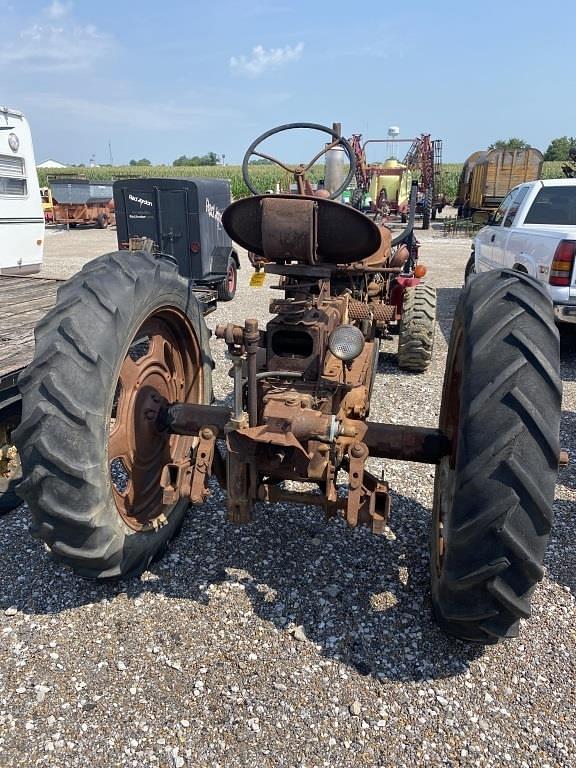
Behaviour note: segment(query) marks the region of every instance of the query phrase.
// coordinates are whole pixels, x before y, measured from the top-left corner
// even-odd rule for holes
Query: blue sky
[[[175,0],[0,0],[3,40],[0,50],[0,103],[24,111],[32,125],[37,161],[51,157],[66,162],[108,162],[110,139],[115,164],[141,157],[170,164],[175,157],[215,151],[229,162],[240,162],[246,146],[260,133],[283,122],[342,122],[344,135],[360,132],[367,138],[383,137],[389,125],[398,125],[406,138],[424,131],[444,140],[444,160],[457,162],[496,139],[518,136],[544,150],[552,137],[576,134],[576,101],[574,97],[574,2],[559,0],[497,3],[427,2],[326,2],[322,0],[214,0],[206,2]],[[304,160],[319,144],[299,136],[281,148],[287,161]]]

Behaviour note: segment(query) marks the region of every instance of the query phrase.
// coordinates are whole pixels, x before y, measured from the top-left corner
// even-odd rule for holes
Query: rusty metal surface
[[[174,308],[166,308],[147,318],[137,332],[120,369],[109,425],[108,453],[113,495],[118,512],[127,525],[136,530],[143,530],[160,525],[166,514],[162,476],[165,465],[182,465],[187,462],[193,440],[189,437],[170,433],[161,429],[159,419],[164,403],[183,399],[191,401],[199,400],[202,390],[200,355],[195,335],[186,317]]]
[[[223,214],[223,224],[234,240],[247,248],[266,271],[281,278],[273,288],[284,293],[270,300],[272,317],[263,331],[255,320],[217,326],[215,335],[226,343],[233,363],[234,409],[175,404],[163,408],[158,423],[167,433],[199,436],[190,478],[186,468],[167,471],[165,494],[175,493],[169,481],[180,477],[180,495],[187,493],[198,503],[207,491],[206,477],[220,457],[214,446],[218,437],[227,437],[226,475],[229,521],[240,523],[251,521],[253,506],[258,501],[288,500],[320,505],[328,516],[341,513],[351,527],[364,523],[380,534],[384,529],[391,508],[387,484],[366,470],[368,456],[437,463],[450,447],[446,438],[436,430],[366,423],[373,378],[378,361],[379,338],[397,314],[389,295],[410,252],[405,248],[394,251],[391,233],[354,209],[315,196],[265,195],[236,201]],[[342,361],[329,349],[328,338],[341,325],[354,325],[361,340],[355,358]],[[285,479],[316,484],[319,493],[296,492],[280,486]],[[349,472],[348,495],[342,499],[336,481],[340,469]]]
[[[257,384],[257,360],[260,337],[260,332],[258,328],[258,321],[255,319],[246,319],[244,329],[244,342],[247,359],[247,399],[249,426],[253,427],[257,425],[258,407]]]
[[[215,449],[215,445],[218,434],[218,429],[212,426],[205,426],[200,430],[198,443],[196,447],[195,458],[190,488],[190,499],[193,504],[200,504],[209,496],[208,482],[211,472]]]
[[[403,425],[381,424],[373,422],[365,422],[366,431],[362,438],[369,448],[371,455],[375,457],[435,464],[439,463],[442,457],[449,454],[451,444],[448,438],[438,429]]]
[[[316,200],[298,197],[286,200],[273,197],[264,197],[261,201],[261,223],[262,249],[266,258],[275,262],[293,262],[314,265],[316,261],[317,231],[317,221],[318,205]]]
[[[348,309],[350,320],[361,320],[373,317],[376,322],[388,323],[392,321],[395,315],[395,307],[392,305],[383,304],[375,302],[362,302],[351,298]]]
[[[346,513],[346,519],[349,525],[353,527],[357,525],[362,499],[362,489],[364,473],[364,466],[369,454],[368,448],[365,443],[360,442],[356,442],[349,448],[349,486]],[[374,498],[371,494],[369,503]]]
[[[218,432],[222,437],[226,425],[232,417],[231,409],[221,406],[208,405],[191,403],[175,403],[167,406],[159,412],[159,430],[165,430],[172,434],[197,436],[203,427],[210,425],[218,428]]]
[[[310,200],[317,205],[317,262],[321,264],[348,264],[368,257],[380,248],[381,241],[381,231],[373,221],[358,211],[348,206],[324,198],[312,197],[301,197],[300,200]],[[257,255],[266,257],[262,234],[262,200],[295,200],[293,195],[268,195],[241,199],[231,204],[224,212],[222,220],[224,227],[233,240]]]

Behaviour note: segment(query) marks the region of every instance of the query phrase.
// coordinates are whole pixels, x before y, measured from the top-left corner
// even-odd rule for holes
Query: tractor
[[[321,507],[327,518],[342,517],[350,527],[365,525],[382,535],[391,518],[391,491],[385,479],[367,470],[367,458],[430,463],[436,467],[430,538],[431,597],[436,621],[445,632],[462,640],[485,644],[518,634],[519,621],[530,614],[530,596],[542,576],[558,462],[560,409],[559,342],[549,299],[536,281],[521,273],[503,270],[480,275],[464,289],[453,321],[438,428],[409,426],[369,421],[370,399],[378,360],[378,340],[387,321],[385,292],[376,299],[370,286],[400,275],[407,261],[385,231],[356,209],[310,192],[306,178],[310,164],[292,168],[300,194],[255,195],[231,203],[221,220],[231,239],[254,254],[263,270],[279,280],[265,329],[254,319],[218,325],[214,333],[230,354],[233,392],[230,406],[212,404],[210,334],[194,295],[171,259],[148,252],[115,252],[96,259],[59,289],[57,304],[36,328],[36,357],[20,378],[24,415],[14,438],[21,456],[24,480],[18,489],[30,507],[32,534],[45,542],[53,557],[86,577],[104,579],[128,577],[143,572],[177,532],[188,509],[202,506],[210,492],[212,474],[226,491],[227,518],[231,524],[250,524],[255,504],[280,501]],[[251,189],[248,160],[262,138],[293,128],[310,128],[329,134],[331,147],[343,146],[354,174],[353,148],[336,131],[315,124],[294,123],[271,130],[252,143],[244,162],[244,178]]]

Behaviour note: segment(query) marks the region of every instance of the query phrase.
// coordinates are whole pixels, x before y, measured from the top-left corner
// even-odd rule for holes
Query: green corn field
[[[75,176],[88,178],[97,181],[109,181],[121,178],[136,177],[196,177],[225,178],[230,180],[232,194],[235,200],[250,194],[242,178],[241,166],[230,165],[179,167],[161,165],[159,166],[111,166],[88,168],[71,167],[63,169],[38,169],[40,186],[48,186],[47,176]],[[257,165],[250,168],[251,177],[256,188],[263,194],[268,190],[275,190],[277,182],[284,191],[289,188],[289,184],[292,180],[289,174],[278,167]],[[462,169],[462,163],[445,163],[442,172],[442,191],[450,201],[456,197],[459,177]],[[544,162],[542,177],[546,179],[562,177],[562,162]],[[324,170],[323,165],[317,165],[312,171],[311,180],[316,181],[323,176]]]
[[[163,166],[111,166],[88,168],[71,167],[62,169],[38,169],[40,186],[47,186],[50,179],[58,176],[87,178],[96,181],[110,181],[122,178],[179,177],[200,177],[228,179],[231,183],[232,196],[236,199],[248,196],[250,193],[243,180],[241,166],[203,166],[179,167]],[[275,189],[278,182],[284,191],[288,189],[292,178],[288,173],[276,166],[251,166],[250,175],[254,185],[261,193]],[[316,181],[323,176],[323,166],[318,166],[312,170],[311,180]]]

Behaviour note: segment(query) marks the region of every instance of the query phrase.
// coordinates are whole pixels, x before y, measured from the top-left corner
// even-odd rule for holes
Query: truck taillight
[[[569,286],[576,252],[576,241],[562,240],[558,245],[553,258],[549,280],[549,285],[560,286]]]

